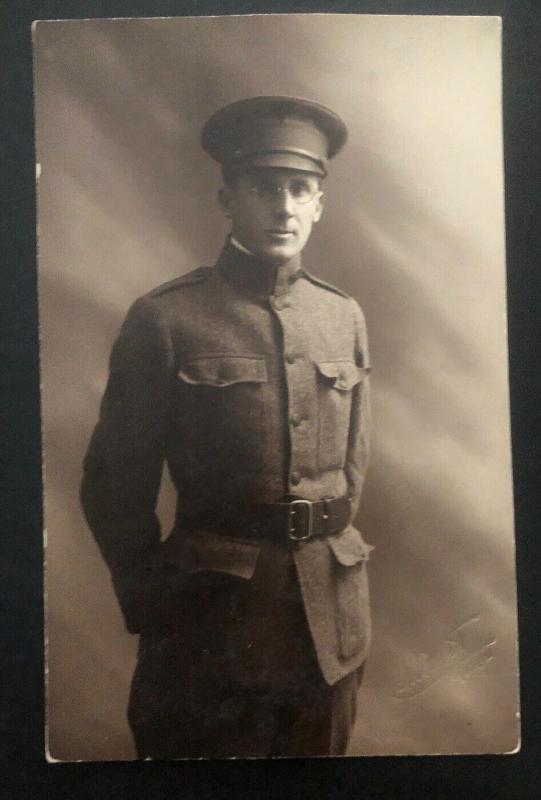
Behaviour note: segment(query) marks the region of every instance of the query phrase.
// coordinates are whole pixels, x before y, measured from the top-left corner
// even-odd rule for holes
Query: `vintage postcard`
[[[513,501],[509,419],[501,82],[501,19],[493,17],[279,14],[275,15],[39,21],[33,25],[46,548],[47,757],[51,761],[512,753],[520,747]]]

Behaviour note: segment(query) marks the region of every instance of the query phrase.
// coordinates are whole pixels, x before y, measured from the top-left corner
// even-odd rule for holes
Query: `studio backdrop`
[[[59,760],[131,759],[135,756],[125,715],[137,641],[124,628],[105,566],[83,518],[78,496],[82,462],[106,383],[109,351],[129,306],[141,294],[198,266],[214,264],[229,229],[215,197],[220,184],[219,167],[202,152],[198,139],[203,122],[220,106],[246,96],[276,94],[309,97],[335,109],[347,122],[350,142],[333,163],[325,184],[326,206],[303,257],[309,270],[357,298],[367,316],[373,372],[373,430],[371,463],[357,524],[374,548],[370,563],[374,640],[359,698],[360,712],[350,749],[351,755],[506,752],[518,747],[516,620],[511,466],[508,410],[500,53],[500,21],[494,18],[330,15],[269,15],[265,16],[39,22],[34,29],[37,148],[42,399],[45,463],[46,583],[49,754]],[[159,500],[164,535],[173,523],[172,493],[166,489]]]

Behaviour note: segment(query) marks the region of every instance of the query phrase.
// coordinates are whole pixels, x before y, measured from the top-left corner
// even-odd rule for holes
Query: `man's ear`
[[[315,203],[313,222],[315,223],[319,221],[323,212],[325,201],[325,196],[322,191]]]
[[[227,218],[231,218],[232,215],[231,210],[231,191],[229,187],[224,186],[219,189],[218,194],[218,201],[224,213]]]

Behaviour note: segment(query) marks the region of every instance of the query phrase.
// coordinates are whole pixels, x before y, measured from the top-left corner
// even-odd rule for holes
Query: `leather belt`
[[[301,498],[296,498],[288,502],[258,505],[254,507],[251,534],[257,536],[276,536],[276,531],[283,531],[289,540],[296,542],[306,541],[314,537],[330,535],[341,531],[349,524],[351,511],[349,498],[337,498],[318,501],[312,501]]]
[[[188,521],[178,520],[182,527],[193,530],[211,529],[217,532],[242,538],[269,539],[278,539],[282,533],[291,542],[302,542],[317,537],[325,536],[340,532],[350,523],[351,509],[349,497],[343,497],[312,501],[302,498],[294,498],[290,501],[266,504],[249,504],[227,510],[211,516]]]

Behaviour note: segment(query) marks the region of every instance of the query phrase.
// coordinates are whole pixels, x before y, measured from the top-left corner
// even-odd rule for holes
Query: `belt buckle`
[[[308,540],[312,537],[313,525],[313,506],[311,501],[304,499],[298,499],[290,502],[288,512],[288,538],[294,542],[299,542]],[[304,507],[307,511],[307,520],[308,518],[307,532],[303,535],[296,535],[296,527],[293,519],[298,513],[295,507],[297,508]]]

